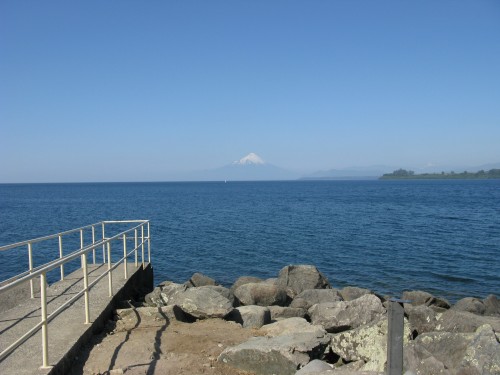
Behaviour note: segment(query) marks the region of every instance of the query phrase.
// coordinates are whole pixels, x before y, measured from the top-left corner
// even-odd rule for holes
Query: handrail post
[[[148,263],[151,263],[151,258],[150,241],[150,223],[148,220],[147,225],[147,232],[148,250]]]
[[[143,270],[145,267],[144,250],[144,225],[141,225],[141,250],[142,260],[142,264]]]
[[[92,243],[94,246],[95,242],[95,227],[96,226],[92,225]],[[96,250],[97,249],[93,248],[93,263],[95,266],[96,262]]]
[[[111,260],[111,246],[110,242],[107,242],[107,248],[108,274],[108,279],[109,293],[109,297],[112,297],[113,295],[112,284],[112,279]]]
[[[59,252],[60,258],[63,258],[63,249],[62,236],[60,233],[58,237],[59,243]],[[60,265],[61,280],[64,280],[64,263]]]
[[[103,251],[103,264],[106,263],[106,246],[103,242],[102,253]],[[105,224],[103,220],[102,225],[102,239],[104,242],[105,238]]]
[[[126,279],[128,278],[127,267],[127,246],[126,242],[127,238],[126,239],[126,234],[123,234],[123,247],[124,259],[123,263],[124,265],[124,278]]]
[[[83,249],[84,245],[83,233],[83,229],[80,229],[80,249]],[[83,268],[83,257],[82,255],[81,262],[81,268]]]
[[[403,372],[403,356],[404,322],[404,310],[403,303],[411,302],[393,298],[389,300],[388,311],[387,359],[387,375],[401,375]]]
[[[46,273],[42,273],[40,276],[40,288],[41,304],[42,336],[42,368],[49,368],[48,359],[48,338],[47,315],[47,309],[46,286]]]
[[[28,251],[29,271],[31,275],[33,268],[32,245],[32,244],[30,241],[28,244]],[[33,279],[30,279],[30,291],[31,297],[33,300],[34,296],[34,288]]]
[[[134,231],[135,249],[135,267],[139,266],[138,265],[138,232],[136,228]]]
[[[89,299],[88,277],[87,258],[87,253],[82,254],[83,272],[84,280],[83,278],[84,284],[84,291],[85,311],[85,324],[90,324],[90,320]]]

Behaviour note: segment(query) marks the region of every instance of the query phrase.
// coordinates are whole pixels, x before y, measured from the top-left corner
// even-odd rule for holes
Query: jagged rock
[[[287,319],[289,318],[296,317],[304,318],[307,314],[307,310],[300,308],[287,307],[277,306],[270,306],[267,308],[269,308],[271,315],[271,321]]]
[[[233,293],[239,287],[245,284],[252,283],[258,283],[263,282],[263,280],[259,278],[250,276],[241,276],[243,277],[239,277],[230,288]]]
[[[271,375],[275,374],[286,375],[293,375],[299,367],[306,365],[312,359],[319,358],[328,344],[329,338],[326,334],[319,337],[316,333],[307,332],[282,335],[274,337],[255,337],[237,346],[227,348],[218,356],[218,361],[224,362],[230,366],[260,375]]]
[[[358,298],[364,295],[368,294],[372,294],[372,290],[356,287],[348,286],[340,290],[340,294],[344,301],[350,301]]]
[[[297,375],[322,375],[333,374],[333,370],[331,366],[325,362],[317,359],[315,359],[310,362],[294,374]]]
[[[456,332],[469,333],[474,332],[481,326],[485,324],[491,325],[496,332],[500,332],[500,318],[492,316],[482,316],[467,312],[450,309],[443,313],[437,315],[438,319],[438,323],[436,327],[436,331]]]
[[[435,311],[431,308],[427,306],[423,305],[414,306],[410,304],[405,304],[405,311],[408,317],[410,325],[411,331],[420,334],[426,332],[430,332],[434,331],[436,326],[438,323]]]
[[[421,291],[405,291],[402,296],[402,300],[409,300],[413,306],[422,305],[431,306],[435,306],[441,308],[447,309],[451,306],[449,302],[444,299],[436,297],[431,294],[427,292]]]
[[[228,299],[215,290],[208,288],[203,288],[191,287],[182,293],[178,293],[171,297],[168,304],[177,305],[186,313],[198,319],[215,318],[223,318],[233,310],[233,305]]]
[[[472,313],[479,315],[484,315],[486,308],[483,302],[483,301],[473,297],[466,297],[456,302],[456,304],[451,307],[451,309],[459,311],[464,311]]]
[[[458,374],[462,375],[483,374],[487,375],[500,374],[500,346],[490,325],[485,325],[478,328],[475,333],[439,332],[433,332],[422,334],[414,341],[404,347],[404,367],[418,374],[427,375],[441,374],[452,375]]]
[[[387,357],[387,330],[388,324],[387,319],[383,318],[377,322],[361,326],[355,329],[333,335],[331,340],[330,347],[333,353],[337,354],[346,361],[355,361],[362,360],[367,363],[359,370],[367,371],[383,372]],[[404,325],[404,342],[409,342],[410,334],[409,322],[405,318]]]
[[[213,279],[201,273],[194,273],[191,277],[185,284],[188,287],[197,287],[213,285],[217,285],[216,281]]]
[[[327,289],[332,288],[325,276],[313,265],[289,265],[280,270],[277,282],[275,282],[286,290],[289,297],[293,298],[304,290],[311,289]]]
[[[404,346],[403,355],[403,368],[406,369],[405,375],[409,373],[411,374],[428,375],[455,375],[455,372],[446,368],[444,364],[437,359],[423,347],[414,341],[413,341]]]
[[[235,305],[235,297],[232,291],[229,289],[219,285],[208,285],[210,286],[205,286],[199,287],[201,290],[208,289],[214,290],[231,301],[232,304]]]
[[[293,334],[300,333],[312,333],[318,336],[325,336],[326,332],[323,327],[311,324],[302,318],[288,318],[262,327],[259,332],[267,336],[272,337],[283,335]]]
[[[341,301],[342,297],[337,289],[307,289],[298,294],[293,300],[290,305],[290,307],[308,309],[312,306],[319,303],[332,302]]]
[[[226,318],[227,320],[234,321],[240,324],[245,328],[259,328],[271,322],[271,315],[269,310],[267,307],[251,305],[252,306],[242,306],[238,307],[231,311]]]
[[[144,298],[144,302],[146,306],[154,307],[158,307],[165,306],[166,304],[161,297],[161,288],[159,287],[155,287],[152,292],[146,294]]]
[[[500,302],[495,295],[489,295],[486,299],[482,300],[485,306],[485,310],[484,315],[492,316],[496,316],[500,317]]]
[[[165,281],[156,286],[153,291],[145,296],[145,305],[153,307],[158,307],[165,306],[169,304],[169,299],[175,294],[184,292],[187,288],[185,285],[181,284],[174,283],[170,281]]]
[[[477,329],[472,340],[467,348],[461,364],[461,368],[470,368],[476,370],[480,374],[487,375],[500,374],[500,345],[490,325],[484,325]]]
[[[415,344],[419,345],[445,366],[447,369],[455,369],[459,367],[467,349],[475,334],[469,333],[445,332],[429,332],[418,336],[415,340]]]
[[[193,319],[185,314],[180,307],[173,305],[174,306],[151,307],[142,307],[122,309],[116,309],[116,315],[117,321],[115,331],[129,331],[137,327],[140,323],[142,327],[155,327],[163,326],[174,320],[184,322],[191,322]]]
[[[323,303],[317,304],[311,307],[308,311],[312,323],[316,325],[322,325],[328,332],[335,333],[341,332],[350,329],[356,328],[368,323],[379,320],[386,312],[380,300],[374,295],[368,294],[352,301],[343,301]]]
[[[237,298],[242,305],[253,305],[266,306],[277,305],[284,306],[286,302],[286,293],[284,289],[276,285],[264,283],[248,283],[238,287],[234,292],[235,297]]]

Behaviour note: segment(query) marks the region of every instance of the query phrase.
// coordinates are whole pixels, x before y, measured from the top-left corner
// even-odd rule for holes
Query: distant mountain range
[[[398,166],[376,165],[364,167],[355,167],[334,169],[319,171],[305,175],[282,168],[269,163],[255,153],[249,153],[249,154],[227,165],[218,168],[207,170],[187,172],[178,175],[173,179],[188,181],[254,181],[277,180],[355,180],[376,179],[387,173],[391,173],[396,170],[401,168],[414,171],[419,174],[425,173],[456,172],[476,172],[480,170],[487,170],[500,168],[500,163],[487,164],[475,167],[453,166],[428,166],[421,168],[413,168],[405,166]]]

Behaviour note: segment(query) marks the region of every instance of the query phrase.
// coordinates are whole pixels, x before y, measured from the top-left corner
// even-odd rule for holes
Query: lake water
[[[152,259],[157,283],[166,279],[182,283],[195,272],[201,272],[228,286],[241,275],[251,275],[265,278],[276,277],[280,269],[288,264],[315,264],[328,278],[334,287],[352,285],[369,288],[380,293],[399,296],[403,290],[422,289],[453,301],[466,296],[484,297],[490,293],[500,295],[500,180],[423,181],[333,181],[149,183],[63,184],[0,184],[0,246],[105,220],[151,219],[151,237]],[[0,281],[27,268],[27,250],[0,253]],[[34,263],[39,264],[58,251],[57,247],[38,251]]]

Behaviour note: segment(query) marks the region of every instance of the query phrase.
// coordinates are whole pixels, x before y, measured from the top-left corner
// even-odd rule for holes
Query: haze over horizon
[[[0,182],[163,181],[177,174],[223,167],[253,152],[274,165],[305,175],[321,170],[383,165],[407,168],[473,166],[500,163],[500,73],[500,21],[500,3],[493,1],[424,1],[412,3],[393,1],[282,2],[202,1],[139,3],[89,1],[71,4],[63,1],[34,2],[3,1],[0,6]]]

